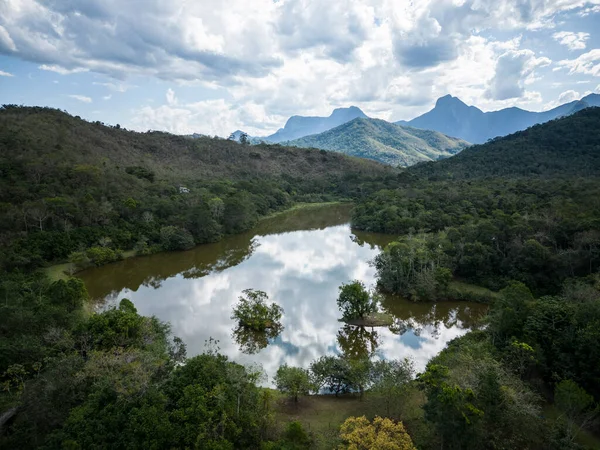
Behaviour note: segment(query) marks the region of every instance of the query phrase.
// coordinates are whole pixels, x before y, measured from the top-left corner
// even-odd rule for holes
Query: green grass
[[[452,280],[449,285],[450,297],[453,300],[462,300],[486,303],[488,303],[498,298],[499,294],[484,287],[472,284],[466,283],[462,281]]]
[[[307,431],[315,438],[316,448],[328,449],[335,448],[340,425],[349,417],[356,416],[365,416],[371,420],[376,416],[389,417],[402,420],[413,439],[418,440],[417,435],[423,424],[423,413],[422,406],[425,400],[423,393],[413,386],[409,386],[401,401],[391,402],[389,411],[385,398],[366,392],[362,398],[354,394],[341,395],[337,397],[333,395],[315,395],[302,397],[297,404],[278,392],[273,391],[275,420],[277,428],[282,430],[290,421],[299,421]]]
[[[43,269],[44,272],[51,281],[66,280],[69,278],[71,273],[75,273],[77,272],[72,270],[72,263],[67,262],[50,266]],[[127,259],[136,256],[136,252],[134,250],[122,251],[123,259]]]
[[[328,206],[332,206],[351,203],[351,201],[340,201],[322,202],[310,203],[300,202],[295,204],[289,208],[279,211],[274,212],[260,218],[260,221],[273,218],[293,211],[304,210],[302,209],[318,208]]]

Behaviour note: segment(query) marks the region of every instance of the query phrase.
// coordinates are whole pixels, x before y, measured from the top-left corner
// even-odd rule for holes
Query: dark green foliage
[[[160,241],[163,249],[171,251],[180,250],[187,250],[194,247],[194,238],[187,229],[171,226],[170,226],[160,228]]]
[[[308,371],[304,369],[296,367],[291,367],[285,364],[278,368],[274,381],[277,389],[293,398],[295,402],[298,402],[299,396],[308,395],[313,388]]]
[[[342,320],[349,321],[356,319],[361,319],[376,311],[377,309],[377,299],[372,297],[372,296],[366,289],[363,283],[357,280],[339,287],[339,296],[337,300],[338,307],[343,314]]]
[[[471,179],[489,177],[504,177],[509,178],[535,176],[592,176],[596,177],[600,175],[600,136],[598,132],[600,125],[600,108],[588,108],[573,115],[535,126],[502,138],[495,139],[486,144],[473,146],[454,157],[443,161],[418,165],[411,169],[413,173],[431,180],[446,179]]]
[[[161,227],[174,227],[181,230],[165,247],[171,249],[188,248],[192,245],[218,241],[225,233],[239,233],[252,227],[260,216],[288,207],[294,201],[316,202],[342,198],[351,198],[391,185],[396,170],[378,164],[334,154],[323,159],[318,151],[265,145],[245,146],[226,140],[203,137],[195,139],[158,132],[138,133],[87,122],[50,108],[29,108],[5,105],[0,112],[0,267],[10,269],[18,268],[27,270],[41,266],[46,262],[63,261],[76,252],[93,252],[92,262],[79,258],[79,268],[111,261],[110,251],[130,250],[143,239],[151,249],[161,242]],[[98,251],[99,240],[106,238],[111,240],[110,250]]]

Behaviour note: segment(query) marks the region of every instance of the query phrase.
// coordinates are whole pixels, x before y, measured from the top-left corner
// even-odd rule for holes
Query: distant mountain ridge
[[[285,145],[300,147],[310,147],[339,152],[349,155],[370,159],[392,165],[405,167],[424,161],[432,161],[449,157],[459,152],[470,144],[459,139],[446,136],[438,132],[396,125],[379,119],[361,118],[355,119],[322,133],[313,135],[290,141],[286,141]]]
[[[496,177],[512,178],[517,177],[565,177],[569,176],[600,177],[600,107],[590,107],[567,116],[534,126],[507,136],[496,139],[484,144],[471,146],[456,156],[434,163],[419,164],[409,169],[410,173],[432,180],[449,179],[457,180]]]
[[[548,111],[538,112],[528,111],[515,107],[485,113],[476,107],[467,105],[455,96],[447,95],[438,99],[434,108],[430,111],[409,121],[400,121],[395,124],[437,131],[444,134],[460,138],[473,143],[483,143],[492,138],[503,136],[564,116],[568,115],[590,106],[600,106],[600,94],[590,94],[582,99],[561,105]]]
[[[360,108],[354,106],[346,108],[339,108],[334,110],[331,115],[327,117],[307,116],[293,116],[289,118],[284,127],[272,135],[257,139],[269,142],[277,143],[301,138],[305,136],[321,133],[336,127],[357,118],[368,118]]]

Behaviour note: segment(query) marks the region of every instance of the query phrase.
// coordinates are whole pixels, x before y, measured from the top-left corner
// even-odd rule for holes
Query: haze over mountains
[[[421,162],[441,159],[454,155],[469,145],[466,141],[446,136],[438,132],[397,125],[380,119],[362,118],[357,118],[325,132],[285,142],[286,146],[309,147],[340,152],[348,155],[371,159],[396,166],[406,167]]]
[[[383,120],[370,118],[357,106],[335,109],[329,117],[316,117],[292,116],[280,130],[268,137],[249,137],[249,143],[280,143],[291,146],[317,148],[375,160],[393,165],[408,166],[421,162],[447,158],[459,152],[471,143],[478,144],[497,137],[505,136],[554,119],[570,115],[592,106],[600,106],[600,94],[589,94],[581,99],[564,104],[547,111],[533,112],[514,107],[486,113],[474,106],[469,106],[456,97],[449,95],[439,98],[432,110],[409,121],[387,122]],[[237,130],[231,137],[238,142],[243,131]]]
[[[514,107],[488,112],[484,112],[474,106],[468,106],[458,98],[448,95],[438,99],[434,108],[430,111],[409,121],[400,121],[396,124],[431,130],[435,130],[445,134],[463,139],[472,143],[482,143],[493,138],[510,134],[527,128],[534,125],[568,115],[590,106],[600,106],[600,94],[590,94],[580,100],[567,103],[547,111],[539,112],[533,112]]]
[[[275,143],[297,139],[306,136],[321,133],[343,124],[357,118],[367,118],[366,114],[356,106],[352,106],[348,108],[339,108],[334,110],[330,116],[326,117],[315,117],[293,116],[289,118],[284,127],[273,134],[262,139],[262,140]]]

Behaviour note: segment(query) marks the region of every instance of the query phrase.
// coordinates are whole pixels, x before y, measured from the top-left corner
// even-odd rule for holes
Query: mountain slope
[[[290,117],[283,128],[272,135],[261,139],[265,141],[276,143],[297,139],[306,136],[320,133],[336,127],[357,118],[368,118],[358,107],[352,106],[348,108],[341,108],[335,109],[329,117],[316,117],[294,116]]]
[[[438,132],[399,126],[379,119],[372,119],[358,118],[323,133],[287,142],[287,145],[302,147],[311,147],[334,151],[382,162],[396,166],[409,166],[419,162],[435,160],[453,155],[465,148],[469,143],[458,139],[448,137]]]
[[[442,161],[417,165],[409,169],[410,173],[431,179],[470,179],[490,177],[573,176],[600,176],[600,107],[591,107],[568,116],[535,126],[502,138],[498,138],[485,144],[473,146],[453,157]]]
[[[435,130],[451,136],[455,136],[473,143],[484,143],[489,139],[510,134],[537,124],[542,123],[576,112],[586,105],[591,106],[600,106],[600,94],[591,94],[578,101],[574,101],[543,112],[533,112],[514,107],[490,112],[484,112],[473,106],[468,106],[459,99],[448,95],[440,98],[432,110],[410,121],[401,121],[395,123],[424,129]]]

